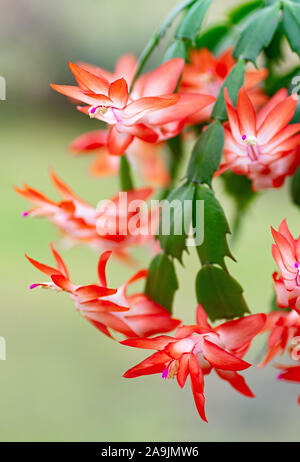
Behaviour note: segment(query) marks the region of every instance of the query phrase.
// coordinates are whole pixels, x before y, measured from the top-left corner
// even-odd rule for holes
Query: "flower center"
[[[247,146],[247,154],[251,161],[257,161],[259,157],[260,153],[259,147],[257,144],[257,138],[254,136],[248,136],[244,134],[242,137],[242,140],[246,142]]]
[[[179,366],[179,361],[177,360],[172,360],[164,370],[162,374],[162,378],[165,379],[173,379],[176,377]]]
[[[107,112],[108,108],[104,106],[91,106],[88,112],[89,112],[90,119],[91,118],[95,118],[98,114],[102,114],[103,115]]]
[[[257,144],[257,138],[253,136],[246,136],[245,133],[242,137],[242,138],[248,145],[249,146],[256,146]]]

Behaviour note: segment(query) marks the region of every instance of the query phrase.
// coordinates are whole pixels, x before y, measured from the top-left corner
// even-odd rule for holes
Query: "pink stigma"
[[[38,286],[38,284],[32,284],[31,286],[30,284],[30,288],[29,286],[30,290],[31,290]]]
[[[162,373],[162,378],[165,379],[168,377],[168,368],[165,368],[163,372]]]
[[[243,141],[244,140],[247,138],[245,134],[242,136]]]
[[[295,262],[294,266],[297,270],[299,267],[299,263]]]
[[[27,211],[26,211],[22,213],[22,217],[24,217],[28,216],[29,212]]]
[[[97,108],[95,105],[94,108],[93,106],[90,110],[90,113],[94,114],[96,112]]]

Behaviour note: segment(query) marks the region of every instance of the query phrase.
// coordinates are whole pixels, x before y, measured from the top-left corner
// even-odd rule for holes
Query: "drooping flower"
[[[22,189],[15,187],[16,192],[26,199],[37,205],[28,211],[24,212],[23,216],[38,216],[46,218],[58,227],[69,244],[83,243],[97,250],[112,250],[114,256],[130,264],[134,262],[128,253],[128,248],[141,244],[148,244],[155,251],[155,245],[153,235],[159,219],[159,210],[152,209],[147,215],[138,209],[131,209],[131,205],[136,201],[146,201],[153,192],[153,188],[141,188],[126,192],[126,197],[123,202],[123,195],[118,195],[98,207],[94,207],[77,196],[55,173],[51,171],[51,179],[58,192],[62,197],[62,201],[56,202],[50,199],[38,191],[26,185]],[[134,219],[134,229],[130,225]]]
[[[288,125],[294,114],[298,99],[298,95],[287,96],[287,89],[279,90],[261,110],[256,114],[254,108],[244,87],[239,90],[237,106],[235,110],[228,95],[227,88],[224,92],[229,122],[225,128],[224,162],[220,166],[219,174],[227,170],[232,169],[234,173],[247,176],[252,182],[252,187],[255,191],[272,187],[280,187],[287,176],[293,174],[300,162],[300,152],[298,147],[300,142],[300,123]]]
[[[84,134],[75,139],[70,145],[70,151],[75,154],[96,154],[96,157],[90,168],[91,175],[102,177],[114,175],[118,173],[121,159],[117,156],[112,156],[107,149],[108,130],[95,130]],[[146,142],[136,137],[127,150],[127,156],[134,168],[136,163],[144,179],[160,187],[164,187],[168,185],[170,180],[170,176],[164,163],[161,152],[163,143],[155,144]]]
[[[285,219],[280,225],[278,231],[272,228],[271,228],[273,237],[275,242],[272,246],[272,254],[281,273],[274,273],[273,278],[274,280],[278,306],[281,308],[285,308],[289,307],[296,310],[300,313],[300,237],[294,239],[290,232],[286,222]]]
[[[127,378],[133,378],[145,375],[160,373],[163,378],[176,378],[181,389],[185,384],[188,376],[190,375],[191,386],[196,406],[201,418],[206,421],[205,411],[204,384],[204,377],[214,369],[220,378],[229,382],[231,386],[244,395],[250,397],[254,396],[241,375],[237,372],[248,368],[251,365],[242,359],[246,353],[253,338],[263,329],[267,317],[263,314],[252,315],[224,323],[215,328],[211,327],[207,320],[207,316],[203,308],[199,305],[197,309],[197,325],[179,327],[176,331],[174,337],[164,336],[148,339],[130,339],[120,342],[125,345],[157,351],[139,364],[130,369],[123,376]]]
[[[184,66],[184,59],[175,58],[163,64],[156,70],[139,79],[135,84],[133,90],[129,96],[128,83],[123,77],[112,82],[101,76],[95,74],[76,64],[69,63],[70,68],[79,86],[51,85],[55,90],[88,106],[78,108],[83,112],[104,122],[110,126],[107,144],[110,153],[116,155],[122,155],[136,137],[150,143],[155,143],[175,136],[181,131],[187,117],[215,101],[215,98],[209,95],[189,94],[174,94],[176,87]]]
[[[298,383],[300,384],[300,365],[288,365],[290,366],[277,365],[276,367],[282,371],[278,376],[278,380],[282,380],[287,382]],[[300,394],[298,397],[298,404],[300,407]]]
[[[180,84],[180,92],[189,92],[207,94],[217,97],[225,80],[232,69],[236,62],[232,55],[232,48],[226,49],[220,56],[216,57],[206,48],[202,48],[198,50],[194,49],[191,50],[189,63],[185,66],[182,78]],[[267,102],[268,98],[258,85],[267,77],[268,73],[267,69],[253,69],[251,68],[246,70],[245,77],[245,87],[255,108],[258,108]],[[191,123],[200,123],[209,119],[214,105],[210,105],[199,112],[190,116],[188,120]]]
[[[111,330],[118,332],[127,337],[144,337],[173,330],[179,325],[181,321],[172,317],[167,310],[142,293],[138,293],[131,295],[126,294],[129,285],[141,279],[146,278],[147,270],[140,270],[118,289],[107,288],[106,271],[106,264],[112,252],[106,251],[100,256],[98,264],[98,284],[82,285],[76,285],[71,282],[67,266],[52,244],[51,249],[57,264],[56,268],[51,267],[26,256],[30,263],[44,274],[51,278],[51,282],[45,282],[33,284],[29,288],[41,287],[69,293],[75,305],[76,310],[95,327],[106,335],[112,338]]]

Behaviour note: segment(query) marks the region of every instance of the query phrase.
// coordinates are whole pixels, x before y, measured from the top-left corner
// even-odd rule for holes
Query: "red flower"
[[[300,162],[299,150],[295,151],[300,141],[300,123],[288,125],[294,114],[298,99],[297,95],[287,96],[287,90],[283,89],[276,93],[264,107],[256,114],[245,88],[242,87],[239,92],[237,105],[237,109],[234,108],[228,95],[227,89],[224,90],[229,122],[225,129],[224,163],[220,166],[219,174],[231,168],[234,173],[248,176],[252,181],[252,186],[255,191],[271,187],[280,187],[283,183],[286,176],[293,173]]]
[[[122,155],[136,137],[152,144],[175,136],[181,131],[186,118],[213,102],[215,98],[208,95],[174,94],[176,86],[184,66],[184,59],[175,58],[162,65],[153,72],[139,79],[134,86],[132,93],[129,96],[128,83],[123,77],[112,82],[103,77],[88,71],[83,67],[69,63],[70,68],[79,86],[53,85],[54,90],[88,105],[78,110],[107,123],[111,127],[108,136],[107,145],[111,154]]]
[[[83,285],[74,285],[70,280],[68,270],[64,262],[51,243],[51,249],[57,264],[56,268],[45,265],[27,256],[28,261],[39,270],[51,278],[51,282],[46,282],[34,284],[29,287],[32,289],[38,286],[68,292],[72,299],[78,312],[93,325],[103,333],[112,338],[110,329],[120,333],[127,337],[144,337],[163,332],[168,332],[174,329],[180,324],[180,320],[172,318],[167,310],[150,299],[146,295],[139,293],[131,295],[127,295],[127,286],[140,279],[145,278],[147,274],[147,270],[140,270],[124,284],[118,289],[112,289],[107,287],[106,276],[106,264],[112,252],[106,251],[100,256],[98,264],[98,272],[99,284]]]
[[[300,236],[298,239],[294,239],[289,230],[285,219],[280,225],[278,231],[272,228],[271,228],[273,237],[275,242],[272,246],[272,254],[280,271],[280,274],[276,273],[273,276],[277,298],[277,303],[279,307],[284,308],[288,307],[296,309],[300,314]]]
[[[190,62],[185,66],[180,85],[180,92],[189,92],[207,94],[217,97],[226,78],[236,62],[232,55],[232,47],[225,50],[219,57],[215,57],[206,47],[199,50],[193,49],[190,54]],[[245,75],[245,87],[249,93],[249,96],[254,106],[258,107],[267,102],[268,98],[258,86],[268,75],[267,69],[247,69]],[[209,119],[213,106],[211,105],[188,118],[189,123],[198,123]]]
[[[278,379],[281,380],[289,382],[300,383],[300,365],[285,366],[281,366],[277,365],[276,368],[283,370],[281,371],[283,372],[278,375]],[[299,394],[298,400],[298,404],[300,407],[300,396]]]
[[[108,130],[96,130],[84,134],[75,139],[70,145],[71,152],[78,154],[92,154],[96,153],[97,155],[90,169],[91,174],[97,176],[109,176],[118,173],[121,159],[117,156],[112,156],[107,149]],[[146,142],[136,137],[127,150],[127,157],[134,167],[137,162],[145,180],[153,183],[159,187],[164,187],[168,185],[170,181],[170,177],[163,160],[161,153],[162,143],[156,144]]]
[[[62,197],[63,201],[55,202],[38,191],[26,185],[22,189],[15,188],[16,192],[37,206],[24,213],[23,216],[40,216],[45,217],[60,229],[69,244],[84,243],[98,250],[111,249],[114,256],[131,264],[135,261],[128,255],[128,248],[143,243],[149,244],[152,248],[156,249],[151,228],[155,229],[159,218],[159,211],[152,210],[148,217],[138,210],[130,211],[130,202],[137,200],[146,201],[153,193],[153,188],[144,188],[128,191],[126,204],[123,204],[119,195],[111,199],[106,208],[95,208],[77,196],[55,173],[51,171],[51,178],[56,189]],[[133,234],[130,225],[130,219],[134,219],[137,226]],[[147,218],[144,225],[143,217]]]
[[[216,328],[212,328],[207,321],[207,316],[200,304],[197,309],[197,325],[179,327],[176,331],[174,337],[162,336],[150,339],[129,339],[120,343],[135,347],[149,349],[158,351],[148,358],[126,372],[123,377],[132,378],[161,372],[163,378],[176,378],[180,388],[184,386],[189,374],[196,407],[201,418],[207,422],[204,407],[205,403],[204,392],[204,376],[210,373],[213,368],[221,379],[228,381],[237,391],[249,397],[254,396],[241,375],[236,372],[247,368],[251,365],[242,359],[247,351],[253,338],[261,331],[267,317],[263,314],[252,315],[222,324]]]

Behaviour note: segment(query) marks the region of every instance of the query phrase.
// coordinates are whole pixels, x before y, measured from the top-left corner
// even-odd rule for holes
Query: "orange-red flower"
[[[278,231],[272,228],[271,228],[273,237],[275,242],[272,246],[272,254],[280,271],[279,275],[275,272],[273,276],[277,298],[277,303],[280,308],[284,308],[288,307],[296,309],[300,314],[300,237],[294,239],[290,232],[285,219],[280,225]]]
[[[30,263],[43,273],[51,278],[51,282],[44,282],[30,285],[31,289],[39,286],[69,293],[75,305],[76,310],[93,325],[103,333],[112,338],[111,330],[118,332],[127,337],[143,337],[171,331],[180,324],[180,320],[172,318],[167,310],[142,293],[127,295],[127,286],[136,281],[145,278],[147,274],[147,270],[140,270],[118,289],[107,288],[106,273],[106,264],[112,252],[106,251],[100,256],[98,264],[98,273],[99,283],[88,285],[76,285],[71,282],[66,264],[52,245],[50,246],[57,265],[56,268],[43,264],[27,256]]]
[[[118,173],[121,159],[117,156],[112,156],[107,148],[108,130],[95,130],[84,134],[75,139],[69,146],[72,153],[77,154],[96,154],[96,157],[90,168],[91,174],[95,176],[110,176]],[[146,142],[136,137],[127,149],[127,156],[133,167],[137,164],[140,171],[145,180],[150,182],[160,187],[164,187],[168,185],[170,181],[170,176],[164,163],[161,151],[164,143],[155,144]]]
[[[56,189],[62,197],[62,201],[56,202],[50,199],[38,191],[26,185],[22,189],[15,188],[16,192],[37,205],[22,215],[38,216],[45,217],[60,229],[69,244],[84,243],[98,250],[112,250],[114,256],[128,263],[134,263],[128,252],[128,248],[140,244],[146,243],[155,248],[152,229],[156,227],[159,217],[159,211],[151,210],[147,219],[143,221],[143,212],[137,209],[131,211],[130,204],[134,201],[139,200],[146,201],[153,192],[153,188],[142,188],[126,192],[126,203],[121,202],[121,196],[117,195],[108,202],[106,207],[95,208],[77,196],[55,173],[51,171],[51,178]],[[129,225],[131,219],[134,219],[137,226],[133,233]]]
[[[300,123],[288,125],[294,114],[298,99],[298,95],[287,96],[287,90],[283,89],[276,93],[264,107],[256,114],[246,89],[242,87],[239,92],[236,110],[228,95],[227,89],[224,90],[229,122],[225,128],[224,161],[221,165],[218,174],[230,169],[236,174],[245,175],[252,180],[252,187],[255,191],[272,187],[280,187],[287,176],[292,174],[300,163],[299,147],[300,139]]]
[[[192,49],[190,55],[190,62],[185,66],[180,85],[180,92],[189,92],[207,94],[217,97],[226,78],[236,62],[232,55],[232,47],[225,50],[220,56],[216,57],[206,48],[201,48],[200,50]],[[254,106],[257,108],[267,102],[268,98],[263,91],[259,88],[259,84],[267,77],[268,73],[267,69],[247,69],[245,75],[245,87],[249,93],[249,96]],[[213,106],[211,105],[197,113],[192,115],[188,119],[190,123],[198,123],[209,119]]]
[[[83,112],[102,121],[107,123],[110,127],[107,143],[108,148],[111,154],[122,155],[136,137],[152,144],[175,136],[181,131],[187,117],[215,101],[215,98],[209,95],[189,94],[174,94],[176,87],[184,66],[184,59],[175,58],[163,64],[157,70],[139,78],[129,96],[128,83],[123,77],[113,81],[109,80],[103,76],[103,71],[97,72],[98,75],[81,66],[69,62],[70,68],[79,86],[51,85],[55,90],[69,97],[88,105],[78,109]]]
[[[252,315],[224,323],[215,328],[211,327],[207,320],[207,316],[203,308],[199,305],[197,309],[197,325],[179,327],[176,331],[174,337],[164,336],[148,339],[130,339],[120,342],[125,345],[158,351],[148,358],[126,372],[123,377],[132,378],[161,372],[163,378],[176,378],[181,389],[185,384],[188,376],[190,375],[191,385],[196,406],[201,418],[206,421],[205,411],[204,384],[204,376],[210,373],[213,368],[221,379],[228,381],[237,391],[249,397],[254,396],[241,375],[237,372],[248,368],[251,365],[242,359],[247,351],[253,338],[263,329],[267,317],[263,314]]]

